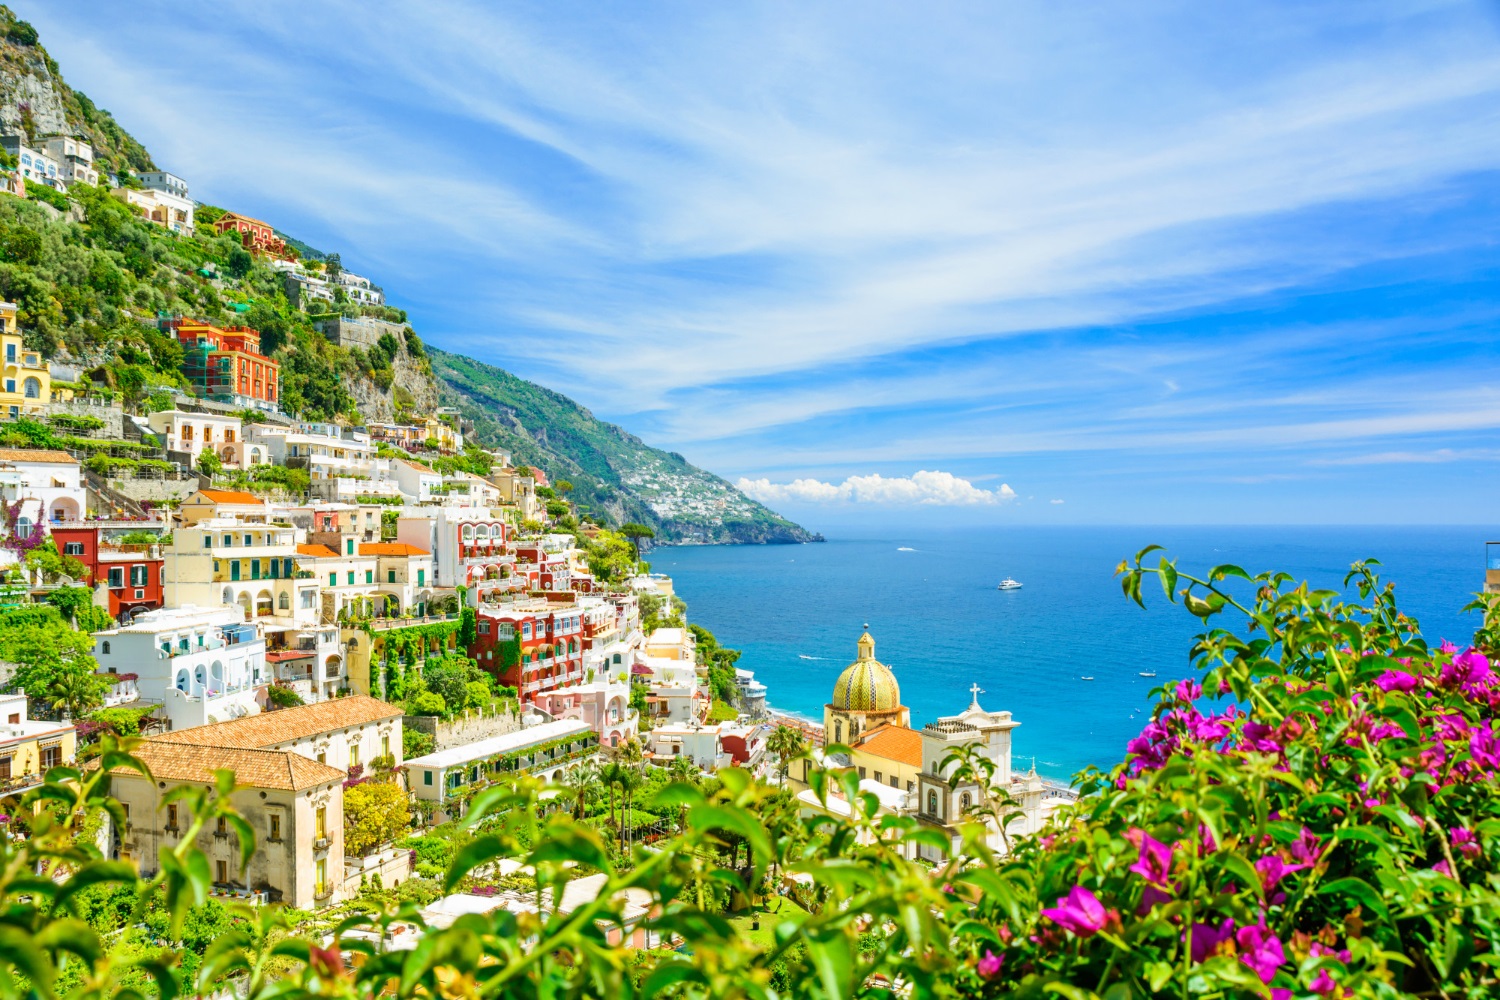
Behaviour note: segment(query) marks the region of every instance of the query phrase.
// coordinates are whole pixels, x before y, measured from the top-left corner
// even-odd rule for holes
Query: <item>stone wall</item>
[[[89,432],[64,430],[64,433],[73,434],[77,436],[113,440],[120,440],[124,438],[124,417],[123,408],[117,404],[109,406],[79,400],[71,402],[56,402],[48,405],[48,414],[63,414],[92,417],[103,421],[103,428]]]
[[[136,501],[146,500],[156,502],[185,499],[200,488],[197,477],[178,480],[129,479],[110,479],[109,484],[112,489]]]
[[[403,726],[419,730],[433,736],[436,741],[436,750],[443,750],[518,731],[523,728],[520,715],[507,712],[488,713],[471,709],[463,715],[450,721],[443,721],[434,716],[417,716],[407,715],[403,717]]]

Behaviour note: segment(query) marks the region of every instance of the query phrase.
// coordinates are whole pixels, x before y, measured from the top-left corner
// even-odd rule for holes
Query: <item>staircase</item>
[[[105,477],[85,469],[85,485],[91,495],[88,506],[100,513],[112,513],[118,516],[147,518],[147,511],[135,500],[113,488]]]

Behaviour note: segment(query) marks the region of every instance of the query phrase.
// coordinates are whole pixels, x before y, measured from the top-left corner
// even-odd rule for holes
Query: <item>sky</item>
[[[130,3],[14,0],[74,85],[107,109],[201,200],[265,219],[380,283],[426,341],[508,368],[733,481],[784,513],[820,528],[890,517],[945,523],[1492,523],[1500,490],[1500,244],[1500,6],[1465,2],[815,4]]]

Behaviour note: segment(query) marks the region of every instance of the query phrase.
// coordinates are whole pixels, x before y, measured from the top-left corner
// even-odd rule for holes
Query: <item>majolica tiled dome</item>
[[[900,708],[901,703],[899,686],[892,671],[874,658],[874,641],[867,631],[860,638],[858,644],[859,658],[842,672],[835,684],[831,705],[835,710],[862,712],[891,712]]]

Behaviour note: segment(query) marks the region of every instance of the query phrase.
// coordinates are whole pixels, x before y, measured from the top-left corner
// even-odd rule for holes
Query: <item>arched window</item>
[[[288,592],[283,591],[279,596],[278,606],[279,610],[285,611],[290,609],[290,600]]]
[[[462,532],[462,537],[465,542],[474,540],[474,526],[465,524],[463,527]]]
[[[101,652],[106,655],[110,654],[111,650],[111,643],[108,641],[102,641],[102,648]]]
[[[842,720],[835,720],[835,743],[842,743]]]
[[[972,801],[971,794],[965,791],[960,798],[960,813],[967,813],[971,806]]]
[[[927,811],[929,815],[937,816],[938,810],[938,792],[934,789],[930,789],[928,793],[927,806]]]
[[[487,539],[490,537],[489,526],[481,524],[475,527],[475,537],[479,539]]]
[[[15,534],[17,538],[24,539],[30,537],[33,529],[33,522],[29,517],[23,516],[19,516],[16,521]]]
[[[38,379],[34,377],[27,377],[24,381],[24,394],[26,398],[35,399],[40,397],[40,383]]]

